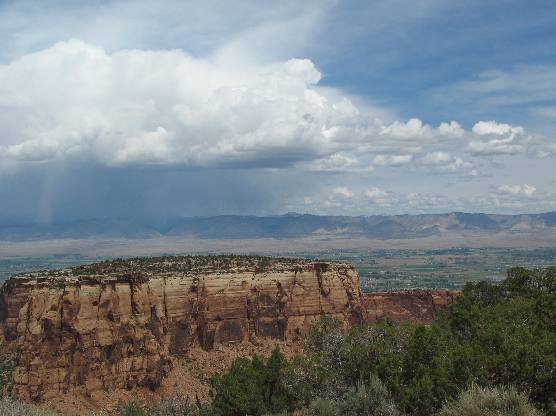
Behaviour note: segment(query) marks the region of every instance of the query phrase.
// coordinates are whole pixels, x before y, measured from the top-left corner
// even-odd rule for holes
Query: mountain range
[[[326,216],[292,213],[274,216],[251,216],[225,215],[205,217],[191,217],[175,218],[159,224],[136,219],[121,219],[115,218],[88,220],[50,224],[0,224],[0,241],[16,241],[73,238],[123,238],[140,239],[165,236],[172,237],[187,237],[201,239],[246,239],[269,238],[283,239],[324,236],[351,238],[386,239],[414,238],[465,232],[484,233],[511,233],[534,232],[546,230],[556,230],[556,212],[511,215],[453,212],[444,214],[348,216]]]

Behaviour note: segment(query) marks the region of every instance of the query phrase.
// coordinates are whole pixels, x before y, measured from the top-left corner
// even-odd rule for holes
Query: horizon
[[[127,216],[101,217],[95,217],[64,221],[60,221],[48,223],[30,222],[16,222],[12,223],[8,222],[0,222],[0,227],[5,226],[16,226],[39,225],[45,226],[63,224],[69,224],[83,222],[126,220],[148,223],[156,227],[155,221],[164,221],[169,222],[178,220],[199,219],[206,219],[222,217],[268,218],[278,218],[307,216],[320,217],[345,217],[349,218],[366,217],[398,217],[407,216],[411,217],[422,216],[443,216],[455,214],[474,215],[499,216],[515,217],[518,216],[540,216],[550,214],[556,214],[556,210],[552,211],[524,212],[508,213],[480,212],[452,211],[425,213],[409,213],[389,214],[385,213],[349,215],[333,214],[329,215],[325,214],[316,214],[308,212],[291,212],[263,215],[251,214],[218,214],[214,215],[178,216],[169,217],[161,219],[154,219],[148,218]]]

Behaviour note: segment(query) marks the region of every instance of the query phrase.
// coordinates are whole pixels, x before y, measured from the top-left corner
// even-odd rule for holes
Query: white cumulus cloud
[[[519,134],[523,134],[524,130],[522,126],[515,127],[511,125],[504,123],[498,123],[495,121],[479,121],[473,126],[472,131],[480,136],[492,134],[501,135],[509,134],[514,135]]]
[[[313,88],[322,76],[310,60],[294,59],[281,63],[263,66],[227,67],[191,57],[182,51],[150,51],[126,50],[108,54],[101,48],[76,40],[59,43],[45,50],[25,56],[7,65],[0,65],[0,105],[13,116],[2,119],[4,130],[11,133],[0,142],[0,157],[25,161],[36,161],[56,159],[89,158],[108,165],[163,163],[199,166],[240,163],[261,163],[268,166],[286,164],[333,154],[335,132],[347,118],[342,106],[337,107]]]
[[[519,196],[531,197],[537,190],[535,186],[526,184],[521,185],[503,185],[498,187],[498,191],[504,194]]]
[[[64,161],[88,161],[109,166],[121,166],[155,164],[197,167],[276,168],[295,167],[302,170],[329,172],[369,172],[377,168],[403,168],[408,166],[466,175],[476,168],[466,157],[521,153],[527,147],[530,137],[522,128],[492,121],[480,121],[468,132],[455,120],[433,127],[416,118],[405,121],[382,122],[383,109],[357,104],[341,91],[318,86],[323,75],[309,59],[293,59],[265,64],[237,59],[228,62],[220,56],[215,60],[196,58],[181,50],[122,50],[109,53],[102,48],[79,40],[68,40],[0,66],[0,126],[4,132],[0,140],[0,160],[4,166],[27,162]]]
[[[481,155],[517,154],[524,151],[526,143],[531,139],[524,131],[523,127],[519,126],[514,126],[504,123],[498,123],[495,121],[480,121],[473,126],[472,131],[476,135],[469,144],[469,149],[472,154]]]
[[[373,202],[379,205],[389,205],[391,201],[391,197],[390,193],[381,189],[377,187],[373,187],[364,191],[364,196]]]
[[[337,187],[333,189],[333,193],[341,196],[347,198],[351,198],[355,195],[354,194],[348,187],[343,186],[341,187]]]
[[[463,136],[465,132],[461,125],[455,121],[452,121],[449,123],[444,122],[439,125],[438,129],[441,134],[450,137],[461,137]]]
[[[384,135],[391,136],[392,138],[401,139],[409,139],[421,137],[425,135],[430,132],[431,127],[424,125],[422,121],[416,118],[413,118],[405,123],[396,121],[390,125],[382,127],[381,134]]]

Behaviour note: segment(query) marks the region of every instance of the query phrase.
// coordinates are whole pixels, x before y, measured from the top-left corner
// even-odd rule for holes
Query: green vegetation
[[[312,256],[321,259],[331,259],[348,262],[354,265],[360,276],[362,291],[384,291],[416,288],[423,289],[450,289],[461,290],[467,282],[490,281],[494,282],[504,280],[507,269],[518,266],[536,268],[555,266],[556,248],[548,247],[546,248],[461,248],[437,249],[395,249],[383,250],[341,249],[320,253],[305,253],[308,257]]]
[[[383,323],[343,331],[338,322],[325,317],[314,327],[307,341],[306,355],[287,361],[276,350],[267,362],[258,358],[237,360],[231,370],[215,380],[212,412],[216,415],[259,415],[297,410],[307,415],[409,415],[420,416],[461,414],[478,415],[538,415],[542,411],[551,416],[556,415],[556,268],[533,270],[515,268],[508,271],[508,278],[499,284],[487,283],[469,283],[457,301],[442,314],[434,325],[413,327],[407,324]],[[500,386],[513,386],[504,390]]]
[[[0,415],[5,416],[58,416],[55,412],[15,400],[11,397],[13,385],[13,372],[15,368],[15,353],[13,351],[0,354]]]
[[[438,414],[438,416],[474,416],[478,415],[499,416],[541,416],[542,414],[531,404],[526,396],[518,392],[515,388],[501,389],[494,388],[484,389],[474,386],[471,389],[464,393],[455,401],[446,405]]]
[[[117,409],[116,416],[211,416],[213,414],[210,408],[202,406],[190,404],[185,398],[172,398],[174,399],[165,400],[149,407],[142,406],[137,402],[122,403]]]
[[[374,416],[503,416],[556,416],[556,267],[532,270],[521,268],[510,269],[504,281],[468,283],[455,303],[446,308],[431,326],[415,326],[405,323],[383,322],[344,330],[338,321],[324,317],[313,327],[306,341],[304,356],[287,359],[277,348],[269,358],[238,358],[228,372],[212,379],[213,396],[211,404],[200,406],[181,400],[169,401],[145,408],[135,402],[120,406],[118,416],[203,416],[278,415],[293,414],[311,416],[367,415]]]
[[[164,273],[168,272],[179,273],[190,273],[211,270],[226,271],[240,269],[248,269],[260,271],[264,271],[277,264],[295,265],[304,261],[292,258],[222,254],[220,255],[194,255],[132,258],[128,259],[116,259],[75,267],[69,269],[71,275],[94,275],[132,273]]]
[[[306,259],[283,257],[272,257],[253,255],[243,255],[221,254],[219,255],[192,255],[130,258],[126,259],[114,259],[76,266],[60,270],[44,270],[28,273],[21,273],[16,276],[26,276],[31,274],[43,277],[63,277],[72,276],[76,277],[117,276],[124,276],[140,280],[148,275],[162,273],[189,274],[214,271],[225,272],[233,272],[239,270],[247,270],[259,273],[274,269],[298,267],[308,263]]]
[[[386,388],[378,378],[371,376],[367,383],[361,381],[348,389],[338,399],[328,399],[318,398],[313,400],[302,412],[307,416],[319,416],[323,415],[339,416],[343,415],[350,416],[357,416],[361,415],[370,416],[400,416],[401,413],[392,401]]]
[[[293,254],[300,259],[284,258],[278,260],[283,265],[293,262],[301,262],[305,259],[334,260],[354,264],[361,278],[361,287],[363,291],[382,291],[415,288],[462,289],[466,282],[491,281],[499,281],[504,278],[507,269],[518,265],[530,268],[546,267],[554,264],[556,256],[556,248],[547,247],[530,249],[504,248],[402,249],[378,250],[359,249],[338,249],[319,252],[298,252]],[[16,257],[0,259],[0,282],[13,275],[34,270],[45,270],[44,275],[50,273],[54,276],[62,274],[58,270],[72,268],[71,274],[82,274],[92,276],[104,271],[108,272],[138,270],[133,265],[142,260],[142,265],[153,271],[164,271],[182,273],[193,273],[211,265],[205,257],[211,257],[217,267],[227,268],[234,262],[221,259],[234,257],[251,259],[249,267],[258,271],[263,271],[275,263],[274,258],[261,256],[200,256],[153,257],[149,259],[133,259],[98,262],[103,259],[74,255],[57,255],[44,257]],[[162,264],[164,259],[182,261],[175,265]],[[88,267],[76,267],[78,265],[95,263]],[[191,263],[187,263],[187,258],[191,258]],[[195,258],[200,260],[197,264]]]
[[[0,415],[5,416],[60,416],[55,412],[48,410],[29,404],[14,400],[8,397],[4,397],[0,399]]]
[[[237,359],[228,373],[212,378],[211,383],[216,393],[212,405],[215,414],[235,416],[248,415],[258,415],[279,412],[285,410],[293,410],[295,403],[295,397],[292,392],[287,389],[283,381],[284,379],[285,359],[282,353],[277,348],[266,361],[255,357],[251,360],[244,358]]]
[[[15,368],[15,354],[12,350],[11,352],[7,352],[0,355],[0,397],[8,397],[11,395],[13,386],[13,372]]]

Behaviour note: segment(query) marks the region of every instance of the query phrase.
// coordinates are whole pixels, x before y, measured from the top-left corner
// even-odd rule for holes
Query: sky
[[[272,215],[293,212],[334,215],[413,214],[457,211],[503,213],[556,211],[556,3],[552,1],[490,0],[449,1],[445,0],[289,1],[52,1],[0,0],[0,223],[51,223],[107,217],[157,219],[225,214]]]

